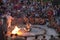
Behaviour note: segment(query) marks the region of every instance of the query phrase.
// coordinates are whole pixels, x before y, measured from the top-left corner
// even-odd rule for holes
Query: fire
[[[31,31],[30,30],[30,28],[31,24],[29,22],[27,25],[26,23],[26,28],[18,28],[16,25],[12,32],[12,34],[23,35],[23,33]]]
[[[20,31],[20,27],[19,29],[16,25],[14,29],[12,32],[12,34],[22,35],[22,31]]]
[[[18,34],[16,33],[20,30],[16,25],[14,29],[12,32],[12,34]]]

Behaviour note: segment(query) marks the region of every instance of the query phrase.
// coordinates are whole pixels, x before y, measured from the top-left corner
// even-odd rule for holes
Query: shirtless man
[[[7,21],[8,28],[11,27],[12,20],[15,19],[13,17],[8,14],[6,15]]]

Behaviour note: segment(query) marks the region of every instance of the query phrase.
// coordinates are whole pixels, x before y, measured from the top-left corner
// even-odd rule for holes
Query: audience
[[[38,2],[38,1],[35,1],[34,0],[32,1],[32,0],[6,0],[6,1],[4,0],[2,1],[2,0],[0,0],[0,16],[6,16],[7,15],[6,19],[8,17],[8,19],[10,19],[10,17],[12,17],[11,19],[15,19],[12,21],[12,23],[9,23],[9,26],[11,26],[11,24],[13,24],[13,23],[23,23],[23,24],[26,24],[27,21],[29,21],[31,24],[40,24],[40,25],[43,24],[43,25],[46,24],[47,21],[46,21],[48,19],[48,23],[49,23],[49,25],[51,26],[51,28],[57,29],[56,30],[59,33],[60,32],[60,24],[56,22],[57,21],[56,18],[59,18],[60,17],[60,5],[58,5],[57,6],[55,4],[53,5],[53,3],[50,1],[45,2],[42,0]],[[44,36],[42,40],[44,40],[45,38]],[[11,22],[11,20],[8,21]],[[7,14],[9,14],[8,16]],[[52,35],[51,37],[53,37]],[[9,17],[9,16],[11,16]],[[60,20],[60,19],[59,19]],[[59,21],[60,22],[60,21]]]

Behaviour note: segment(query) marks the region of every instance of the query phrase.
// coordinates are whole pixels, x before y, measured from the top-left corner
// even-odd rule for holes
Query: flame
[[[16,26],[15,25],[14,31],[13,29],[12,34],[17,34],[20,29]]]
[[[21,31],[20,28],[19,29],[16,25],[14,29],[12,32],[12,34],[23,35],[22,29]]]
[[[30,29],[31,24],[27,24],[26,28],[21,29],[16,26],[15,27],[12,31],[12,34],[22,35],[26,32],[31,30]]]
[[[19,29],[16,25],[14,29],[12,32],[12,34],[23,35],[23,31],[21,29],[20,31],[20,27]]]
[[[17,34],[19,35],[23,35],[23,32],[22,31],[18,31]]]

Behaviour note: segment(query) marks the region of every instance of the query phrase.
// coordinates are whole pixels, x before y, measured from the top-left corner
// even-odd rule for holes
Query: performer
[[[8,14],[6,17],[7,18],[7,22],[8,28],[11,27],[12,20],[15,19],[13,17]]]
[[[26,23],[26,31],[31,31],[31,25],[28,21],[28,23]]]

